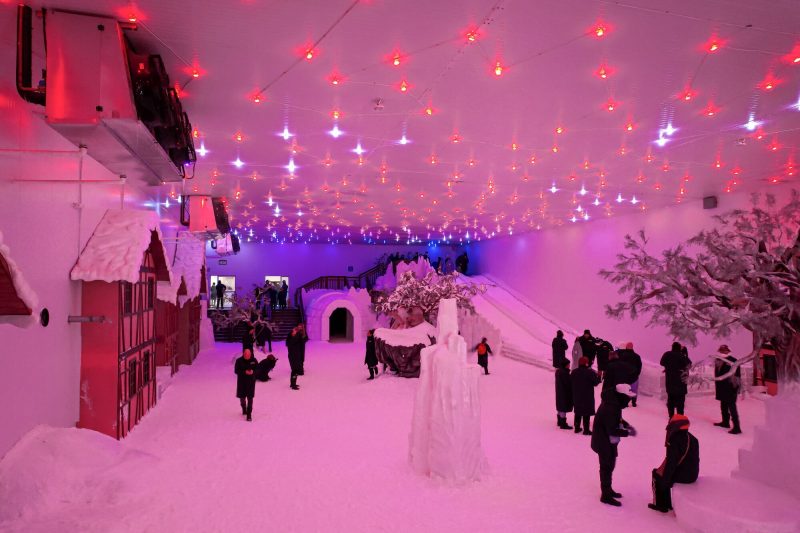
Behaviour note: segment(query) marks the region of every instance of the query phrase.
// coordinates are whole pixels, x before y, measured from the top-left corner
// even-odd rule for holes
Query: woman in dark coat
[[[554,368],[560,368],[562,362],[566,357],[566,352],[568,348],[568,344],[564,337],[564,332],[558,329],[556,336],[552,341],[552,364]]]
[[[560,429],[573,429],[567,422],[567,413],[573,411],[573,404],[572,391],[569,368],[570,364],[568,360],[564,359],[561,367],[556,370],[555,375],[555,387],[557,415],[557,424]]]
[[[685,398],[687,393],[686,374],[691,365],[691,361],[683,351],[680,343],[674,341],[671,351],[664,353],[659,364],[664,367],[665,379],[665,386],[667,394],[667,405],[670,419],[677,409],[678,414],[684,414],[684,410]]]
[[[583,435],[591,435],[590,417],[595,414],[595,396],[594,389],[600,382],[600,377],[593,369],[589,367],[589,360],[585,357],[581,357],[579,361],[579,367],[573,370],[570,376],[571,381],[574,412],[574,428],[575,433],[579,433],[583,423]]]
[[[265,345],[268,344],[270,353],[272,350],[272,332],[269,324],[267,324],[264,317],[262,315],[262,321],[255,326],[254,331],[255,343],[257,347],[264,351]]]
[[[308,340],[305,331],[304,326],[301,322],[290,333],[286,340],[288,351],[288,357],[291,369],[290,387],[294,390],[299,390],[297,383],[297,376],[304,375],[305,344]]]
[[[648,508],[666,513],[672,510],[671,489],[675,483],[691,484],[697,481],[699,474],[699,441],[688,431],[690,424],[689,419],[682,415],[674,415],[666,427],[667,432],[665,445],[666,449],[666,457],[660,466],[652,471],[652,477],[653,503],[648,504]]]
[[[236,360],[234,370],[237,377],[237,391],[236,395],[240,400],[243,415],[246,415],[247,421],[251,421],[252,409],[255,387],[256,373],[258,362],[252,354],[252,349],[243,349],[243,355]]]
[[[722,417],[722,421],[713,425],[725,428],[730,428],[730,422],[733,421],[733,427],[729,433],[734,434],[741,434],[739,415],[736,403],[741,381],[741,368],[737,367],[735,372],[730,376],[724,379],[719,379],[715,380],[715,397],[720,403]],[[734,357],[730,355],[730,350],[727,345],[721,345],[715,357],[715,378],[719,378],[727,374],[731,371],[732,367],[737,361]]]
[[[370,375],[369,380],[373,380],[378,374],[378,367],[377,369],[378,361],[375,347],[374,328],[368,331],[366,342],[366,346],[365,363],[368,367]]]

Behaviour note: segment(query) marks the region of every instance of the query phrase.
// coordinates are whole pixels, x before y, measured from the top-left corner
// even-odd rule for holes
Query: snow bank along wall
[[[80,282],[69,281],[69,271],[107,208],[120,208],[121,188],[118,178],[88,156],[83,161],[83,180],[115,180],[115,183],[84,184],[81,197],[76,183],[31,182],[31,180],[76,180],[78,176],[78,149],[44,123],[42,108],[25,102],[18,96],[15,85],[16,5],[3,3],[0,7],[0,149],[0,230],[13,258],[33,291],[37,294],[39,307],[49,309],[50,323],[46,328],[37,324],[25,329],[0,323],[0,457],[25,433],[38,424],[73,427],[78,418],[80,354],[80,324],[67,324],[67,315],[79,315],[81,307]],[[132,209],[146,209],[143,198],[129,182],[125,190],[125,207]],[[177,227],[167,222],[163,228],[165,239],[173,238]],[[48,150],[71,151],[75,153],[41,153]],[[168,254],[172,254],[175,247],[167,245]],[[81,210],[74,207],[80,200]]]
[[[720,195],[718,209],[704,210],[700,200],[688,200],[683,205],[635,215],[615,217],[491,240],[472,244],[467,247],[471,268],[511,287],[552,316],[581,330],[589,327],[593,334],[609,340],[613,343],[629,340],[634,342],[636,351],[644,358],[657,362],[664,351],[668,350],[673,339],[665,328],[645,329],[647,316],[632,324],[629,319],[618,321],[606,317],[604,305],[622,301],[616,286],[599,277],[598,270],[612,267],[616,262],[616,255],[623,252],[623,235],[644,229],[649,240],[649,249],[655,254],[668,247],[674,246],[713,224],[713,217],[735,208],[750,208],[750,195]],[[701,335],[698,346],[689,350],[691,359],[698,361],[714,352],[721,342]],[[737,355],[748,353],[752,348],[752,336],[743,330],[725,341]],[[778,187],[767,190],[784,199],[788,199],[789,187]],[[568,338],[570,350],[575,338]]]

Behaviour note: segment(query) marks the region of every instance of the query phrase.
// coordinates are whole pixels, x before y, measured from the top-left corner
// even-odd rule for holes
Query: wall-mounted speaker
[[[703,198],[703,208],[706,209],[713,209],[717,208],[718,204],[718,198],[715,196],[708,196]]]

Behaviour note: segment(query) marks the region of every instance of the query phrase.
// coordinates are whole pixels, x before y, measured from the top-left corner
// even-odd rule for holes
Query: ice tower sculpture
[[[481,428],[479,388],[480,370],[477,365],[467,363],[466,356],[467,352],[465,339],[459,335],[456,299],[442,299],[439,306],[437,343],[421,350],[421,368],[414,408],[410,438],[409,458],[413,469],[419,473],[453,483],[462,483],[479,480],[488,467],[481,445]]]

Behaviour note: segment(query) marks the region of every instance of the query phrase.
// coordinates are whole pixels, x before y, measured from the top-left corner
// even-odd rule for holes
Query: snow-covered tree
[[[648,242],[642,230],[636,237],[625,236],[625,253],[619,255],[614,269],[599,272],[602,277],[620,286],[619,293],[627,295],[628,301],[606,306],[607,315],[617,319],[649,315],[648,326],[665,325],[676,339],[696,345],[698,332],[710,334],[718,338],[727,337],[734,328],[743,328],[753,333],[756,348],[732,368],[754,359],[762,343],[771,342],[778,355],[778,379],[786,385],[800,386],[800,194],[793,190],[787,204],[778,206],[774,195],[753,195],[752,209],[732,211],[716,217],[718,224],[712,229],[702,231],[684,243],[654,256],[646,248]]]
[[[438,275],[432,272],[421,279],[417,278],[413,272],[408,271],[403,273],[397,284],[396,288],[390,293],[381,294],[376,297],[373,307],[376,312],[389,316],[401,309],[412,309],[416,307],[420,308],[427,320],[431,320],[436,316],[440,300],[452,298],[457,300],[457,305],[461,308],[474,311],[471,301],[472,296],[485,292],[486,288],[478,285],[459,281],[459,274],[454,272],[446,275]]]
[[[210,314],[210,318],[214,325],[220,328],[232,328],[243,322],[249,322],[253,327],[261,326],[269,328],[274,333],[274,326],[261,314],[261,305],[269,305],[269,301],[265,293],[264,298],[267,304],[264,304],[264,300],[258,301],[255,296],[256,285],[254,285],[252,292],[245,296],[234,293],[232,297],[232,307],[226,312],[217,311]]]

